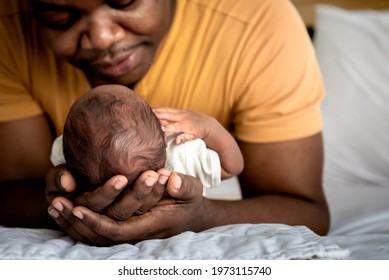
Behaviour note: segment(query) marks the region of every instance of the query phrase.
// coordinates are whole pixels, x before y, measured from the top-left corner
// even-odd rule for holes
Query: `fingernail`
[[[158,182],[160,182],[158,183],[162,185],[166,184],[167,180],[168,180],[168,176],[164,176],[162,174],[159,178]]]
[[[57,218],[61,215],[60,214],[57,210],[53,208],[53,210],[52,208],[49,212],[50,216],[51,216],[56,219]]]
[[[175,186],[175,189],[179,190],[181,188],[182,184],[182,180],[180,176],[176,174],[176,178],[174,188]]]
[[[64,179],[65,175],[64,177],[62,173],[59,180],[60,180],[60,182],[61,188],[66,191],[66,188],[63,186],[65,185],[67,180],[66,179],[65,177]]]
[[[64,209],[63,205],[59,202],[56,202],[53,206],[54,208],[60,212],[62,212]]]
[[[60,178],[60,182],[61,186],[63,189],[63,190],[67,191],[67,189],[72,183],[71,178],[68,177],[70,176],[64,176],[64,174],[62,174]]]
[[[154,185],[157,181],[158,178],[154,177],[147,176],[147,178],[145,180],[145,184],[150,187]]]
[[[84,218],[83,214],[79,211],[76,211],[72,214],[78,218],[78,219],[83,220]]]
[[[119,191],[123,189],[126,186],[127,182],[127,181],[122,178],[121,178],[117,180],[114,186],[115,189]]]

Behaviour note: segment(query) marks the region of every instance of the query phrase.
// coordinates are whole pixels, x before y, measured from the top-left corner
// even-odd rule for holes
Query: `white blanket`
[[[212,229],[200,233],[188,232],[166,239],[142,241],[134,245],[122,244],[109,247],[98,247],[90,246],[75,241],[63,233],[58,231],[43,229],[25,229],[0,227],[0,259],[28,260],[33,259],[88,259],[92,260],[101,259],[136,259],[140,260],[169,259],[182,260],[227,259],[335,259],[347,258],[349,251],[342,249],[335,244],[327,242],[325,238],[317,235],[304,226],[297,226],[293,227],[279,224],[242,224],[225,226]]]

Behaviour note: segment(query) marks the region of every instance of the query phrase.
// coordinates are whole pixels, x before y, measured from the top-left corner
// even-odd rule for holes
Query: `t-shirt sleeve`
[[[289,1],[269,1],[266,13],[257,15],[253,20],[242,38],[241,44],[237,51],[233,88],[233,92],[239,92],[234,101],[237,108],[234,113],[235,136],[241,141],[252,142],[267,142],[291,140],[309,136],[319,132],[322,127],[320,104],[324,92],[321,74],[316,59],[312,44],[305,27],[297,12]]]
[[[39,105],[32,96],[29,88],[28,59],[26,48],[26,44],[21,26],[17,16],[4,16],[2,15],[0,19],[0,38],[2,38],[2,42],[0,46],[0,122],[6,121],[10,121],[36,115],[41,114],[42,110]]]

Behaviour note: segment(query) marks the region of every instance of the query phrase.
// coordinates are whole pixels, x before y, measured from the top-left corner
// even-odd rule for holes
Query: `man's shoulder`
[[[222,0],[185,0],[187,4],[192,5],[196,5],[201,6],[215,13],[228,17],[234,18],[241,21],[249,21],[254,15],[266,10],[268,6],[275,2],[280,1],[286,1],[284,0]]]

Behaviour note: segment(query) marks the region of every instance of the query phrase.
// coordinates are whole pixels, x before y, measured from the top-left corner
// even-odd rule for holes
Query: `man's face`
[[[39,23],[42,35],[55,54],[61,57],[85,71],[92,84],[115,83],[129,85],[138,81],[147,73],[160,43],[168,31],[173,17],[173,0],[88,0],[84,1],[74,0],[33,0],[33,9]]]

